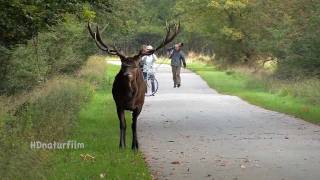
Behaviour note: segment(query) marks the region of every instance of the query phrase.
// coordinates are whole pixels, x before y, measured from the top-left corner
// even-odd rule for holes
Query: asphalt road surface
[[[157,94],[153,97],[147,97],[143,111],[138,121],[138,132],[140,147],[146,158],[155,179],[183,180],[190,179],[199,180],[203,179],[226,180],[320,180],[320,127],[281,113],[270,111],[250,104],[235,96],[223,95],[210,88],[199,76],[187,70],[182,71],[182,87],[173,89],[173,85],[170,66],[166,65],[161,65],[156,74],[160,86]]]

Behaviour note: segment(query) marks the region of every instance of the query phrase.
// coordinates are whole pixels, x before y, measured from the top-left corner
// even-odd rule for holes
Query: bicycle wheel
[[[147,91],[145,95],[148,96],[153,96],[158,90],[159,85],[157,79],[153,78],[155,77],[152,77],[148,78],[148,79],[146,83],[147,87]]]

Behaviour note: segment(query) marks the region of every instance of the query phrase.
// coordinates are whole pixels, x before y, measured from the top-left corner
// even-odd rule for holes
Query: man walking
[[[171,63],[173,78],[174,84],[174,88],[178,87],[178,89],[181,85],[181,80],[180,73],[182,64],[185,69],[186,67],[185,56],[181,50],[181,49],[183,45],[182,43],[178,43],[177,45],[176,43],[173,49],[170,54]]]

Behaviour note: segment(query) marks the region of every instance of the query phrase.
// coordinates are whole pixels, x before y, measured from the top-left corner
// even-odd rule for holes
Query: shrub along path
[[[147,98],[144,108],[138,123],[140,146],[151,168],[153,175],[161,179],[243,179],[247,180],[298,179],[317,180],[320,176],[320,127],[284,114],[264,109],[250,104],[235,96],[223,95],[209,88],[207,84],[197,75],[187,70],[182,72],[182,87],[178,89],[173,89],[172,84],[170,67],[166,65],[161,65],[156,74],[160,87],[156,96]]]

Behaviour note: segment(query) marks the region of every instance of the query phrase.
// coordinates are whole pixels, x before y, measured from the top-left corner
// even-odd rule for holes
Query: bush
[[[101,56],[91,56],[86,63],[86,64],[81,70],[79,73],[80,77],[81,77],[92,84],[95,87],[103,87],[107,81],[106,78],[105,74],[107,66],[106,65],[105,57]]]
[[[9,62],[10,50],[5,47],[0,45],[0,55],[1,53],[0,60],[0,94],[4,92],[1,92],[7,87],[6,76],[8,68]]]
[[[226,70],[226,74],[231,75],[240,76],[244,75],[246,80],[245,86],[249,89],[261,90],[261,92],[269,91],[269,92],[283,96],[289,96],[296,97],[299,99],[303,99],[307,104],[311,104],[320,105],[320,80],[316,78],[308,78],[282,79],[278,79],[278,75],[269,70],[261,69],[259,72],[253,69],[242,67],[234,67]]]
[[[269,89],[271,92],[280,94],[281,96],[285,96],[289,95],[295,97],[299,97],[304,99],[308,101],[308,103],[319,105],[320,103],[320,80],[315,78],[314,79],[310,79],[290,80],[281,80],[274,78],[268,78],[270,79],[266,79],[263,81],[266,85],[267,89]]]
[[[67,137],[72,131],[76,124],[77,115],[83,103],[87,101],[91,94],[89,89],[89,85],[82,80],[65,77],[59,77],[47,82],[43,88],[33,91],[29,99],[13,111],[5,113],[3,111],[0,119],[1,125],[0,143],[1,147],[0,152],[0,158],[1,164],[0,173],[3,177],[11,179],[31,177],[41,177],[43,172],[38,170],[48,157],[50,152],[39,150],[30,149],[30,141],[36,141],[49,142],[60,141]],[[16,176],[18,173],[22,177]]]
[[[51,142],[64,142],[69,136],[77,125],[77,121],[78,113],[85,102],[87,102],[93,93],[94,88],[103,86],[105,74],[106,66],[104,57],[92,56],[87,62],[85,66],[79,71],[79,76],[58,76],[49,80],[31,91],[11,96],[0,96],[0,173],[2,179],[45,179],[48,171],[50,171],[51,166],[48,162],[52,154],[50,151],[42,150],[30,149],[30,142],[34,141]]]
[[[95,48],[89,36],[84,24],[72,15],[66,15],[64,21],[57,25],[50,28],[50,31],[40,33],[26,44],[19,45],[11,51],[11,56],[8,56],[5,61],[7,65],[5,71],[1,71],[1,77],[4,81],[0,87],[4,92],[15,93],[25,89],[29,89],[46,81],[51,77],[58,74],[70,74],[76,72],[84,63],[87,57],[95,52]],[[4,51],[1,48],[0,51]]]

